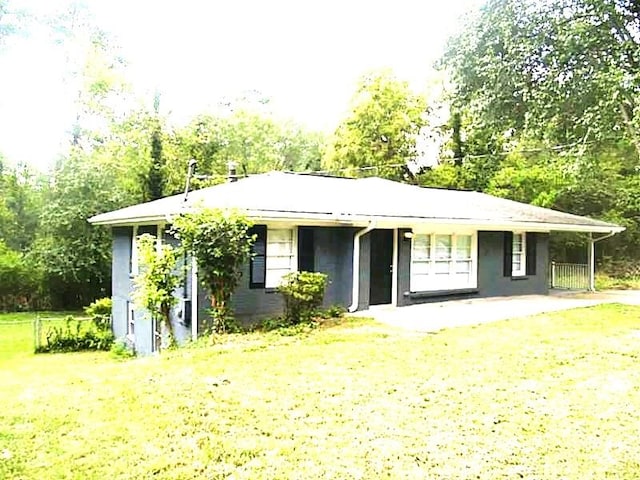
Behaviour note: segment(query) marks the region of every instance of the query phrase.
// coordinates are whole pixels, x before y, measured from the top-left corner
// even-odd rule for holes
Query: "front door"
[[[389,230],[375,229],[370,234],[370,240],[371,244],[370,255],[370,297],[369,304],[374,305],[387,304],[391,303],[392,297],[393,241],[393,230]]]

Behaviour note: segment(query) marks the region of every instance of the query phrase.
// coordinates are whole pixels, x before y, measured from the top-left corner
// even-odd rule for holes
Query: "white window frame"
[[[267,226],[266,243],[265,288],[276,288],[280,283],[281,279],[285,274],[297,271],[297,228],[276,226]],[[273,242],[274,232],[289,232],[291,236],[291,251],[287,254],[279,254],[277,255],[273,253],[273,244],[278,242]],[[289,258],[289,268],[285,269],[273,266],[275,259],[282,259]],[[274,272],[282,272],[286,270],[286,272],[277,274]]]
[[[473,288],[477,288],[477,232],[473,231],[463,232],[423,232],[419,231],[412,234],[411,245],[410,286],[410,292],[420,292],[454,290]],[[429,258],[416,259],[416,244],[420,237],[429,236]],[[437,241],[438,236],[450,236],[449,252],[447,257],[438,259],[436,254],[437,250]],[[470,237],[469,257],[461,258],[457,256],[458,241],[459,237]],[[469,271],[465,282],[459,279],[458,264],[469,263]],[[448,263],[447,272],[437,272],[437,264],[443,264],[444,262]],[[421,268],[428,273],[417,273],[416,263],[426,264]]]
[[[127,318],[126,333],[126,337],[132,340],[135,338],[135,305],[131,302],[127,302]]]
[[[512,248],[512,277],[519,277],[526,275],[526,232],[517,232],[513,231]],[[515,248],[516,244],[516,236],[521,238],[520,246],[520,250],[517,252]],[[517,270],[516,265],[516,255],[520,255],[520,266]]]

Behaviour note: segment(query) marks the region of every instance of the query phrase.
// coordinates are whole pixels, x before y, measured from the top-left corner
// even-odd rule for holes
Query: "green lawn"
[[[231,337],[212,346],[179,350],[157,357],[118,361],[103,353],[26,356],[0,361],[0,478],[147,479],[228,478],[245,479],[377,478],[515,479],[632,479],[640,476],[640,367],[640,308],[616,305],[603,306],[428,334],[416,334],[356,319],[300,337],[283,337],[273,333]]]
[[[21,313],[0,314],[0,367],[8,368],[7,362],[10,360],[18,362],[27,357],[32,357],[34,348],[34,332],[33,319],[38,315],[45,320],[43,322],[43,331],[53,325],[62,325],[64,317],[68,315],[83,315],[76,312],[40,312],[38,314],[31,312],[19,312]]]

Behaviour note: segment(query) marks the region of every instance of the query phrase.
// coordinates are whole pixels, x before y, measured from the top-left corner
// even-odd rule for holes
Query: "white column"
[[[193,255],[191,258],[191,332],[192,340],[196,341],[198,334],[198,285],[197,264],[196,260]]]
[[[593,239],[591,232],[588,238],[588,266],[589,288],[590,291],[595,291],[595,243]]]

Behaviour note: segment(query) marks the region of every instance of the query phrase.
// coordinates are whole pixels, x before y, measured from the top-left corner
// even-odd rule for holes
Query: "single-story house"
[[[468,296],[482,297],[548,293],[549,233],[553,231],[584,232],[603,235],[591,241],[591,253],[594,241],[624,230],[618,225],[473,192],[419,187],[374,177],[353,179],[279,172],[270,172],[194,191],[124,208],[92,217],[91,224],[111,226],[113,234],[113,329],[116,337],[130,337],[139,352],[146,353],[157,349],[158,333],[150,321],[139,321],[146,315],[132,303],[132,279],[137,270],[136,236],[149,232],[169,242],[177,242],[165,231],[173,216],[198,205],[213,208],[242,210],[254,223],[253,230],[257,237],[250,260],[232,300],[235,316],[243,321],[281,313],[282,301],[275,288],[284,274],[298,270],[322,272],[328,275],[329,283],[324,300],[325,305],[341,305],[353,311],[384,304],[402,306],[441,299]],[[174,334],[179,342],[196,337],[207,328],[207,300],[192,266],[177,296],[181,299],[173,313]]]

